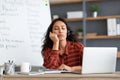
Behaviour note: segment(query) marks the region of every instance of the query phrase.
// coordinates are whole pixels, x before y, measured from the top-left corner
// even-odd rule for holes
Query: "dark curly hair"
[[[65,20],[61,18],[57,18],[56,20],[55,18],[49,26],[46,33],[43,41],[42,50],[42,55],[44,51],[44,50],[48,48],[52,48],[53,47],[53,43],[49,36],[49,33],[52,32],[53,25],[58,21],[61,21],[66,25],[67,29],[67,39],[65,40],[71,41],[78,42],[78,40],[75,35],[74,33],[70,28]]]

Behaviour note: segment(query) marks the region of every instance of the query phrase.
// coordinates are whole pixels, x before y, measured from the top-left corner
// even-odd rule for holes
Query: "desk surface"
[[[83,74],[85,75],[77,74],[63,73],[61,74],[48,74],[34,75],[2,75],[1,78],[3,80],[75,80],[73,79],[78,80],[97,80],[95,79],[100,80],[120,80],[120,74],[117,73],[113,74]]]

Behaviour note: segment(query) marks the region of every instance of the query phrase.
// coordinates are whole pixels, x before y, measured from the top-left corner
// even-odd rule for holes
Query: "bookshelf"
[[[81,22],[79,23],[83,22],[84,19],[88,22],[91,21],[97,21],[95,22],[100,21],[104,21],[102,22],[107,21],[108,18],[120,18],[120,16],[117,12],[116,14],[112,13],[105,14],[101,13],[103,15],[99,15],[95,18],[89,15],[85,18],[63,18],[68,22],[71,23],[77,22],[77,23]],[[86,40],[94,40],[92,41],[99,40],[104,40],[104,39],[109,41],[111,38],[113,40],[114,39],[118,41],[120,39],[120,35],[118,36],[119,35],[115,36],[109,36],[105,34],[99,35],[85,36],[87,35],[87,31],[86,34],[85,33],[84,38],[86,38]],[[83,6],[83,0],[65,0],[57,1],[58,0],[50,2],[51,7],[53,4],[53,6],[57,6],[58,8],[59,4],[61,6],[65,6],[64,8],[67,10],[69,10],[65,7],[68,7],[65,5],[69,4],[70,5],[81,3],[82,3]],[[112,4],[110,3],[118,1],[119,4],[119,1],[120,0],[113,1],[115,0],[86,0],[86,5],[84,6],[88,7],[87,3],[88,4],[101,4],[104,5],[103,4],[101,3],[106,2],[106,4],[104,4],[105,5],[107,5],[103,7],[109,6],[107,4],[108,2],[108,4]],[[83,39],[84,41],[83,37],[79,36],[78,35],[78,39],[81,39],[79,40]],[[106,28],[108,27],[105,25],[101,26],[99,27]],[[118,53],[118,58],[120,58],[120,49]],[[114,10],[112,10],[116,7],[112,5],[114,8],[112,9],[108,8],[111,9],[109,10],[114,12]],[[90,27],[88,28],[92,27],[88,25],[90,24],[86,24],[89,26],[85,27],[87,28]],[[72,7],[74,8],[75,5]],[[119,12],[119,10],[116,11]],[[88,41],[87,45],[89,43]],[[59,13],[61,14],[60,11]],[[97,25],[96,28],[98,27]],[[120,48],[119,45],[118,47]],[[76,28],[75,26],[74,28]]]

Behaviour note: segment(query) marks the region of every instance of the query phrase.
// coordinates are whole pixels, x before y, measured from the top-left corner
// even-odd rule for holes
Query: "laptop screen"
[[[115,47],[85,47],[84,50],[83,58],[82,67],[82,74],[95,73],[110,73],[115,72],[116,66],[117,52],[117,48]]]

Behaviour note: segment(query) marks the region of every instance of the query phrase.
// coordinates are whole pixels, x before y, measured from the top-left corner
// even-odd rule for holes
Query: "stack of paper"
[[[16,72],[16,74],[27,75],[37,75],[44,74],[44,72],[28,72],[30,73],[22,72]]]
[[[48,74],[61,73],[72,73],[70,71],[62,70],[56,70],[50,69],[46,69],[42,71],[41,70],[38,72],[28,72],[30,73],[22,72],[16,72],[16,74],[27,75],[37,75],[44,74]]]

